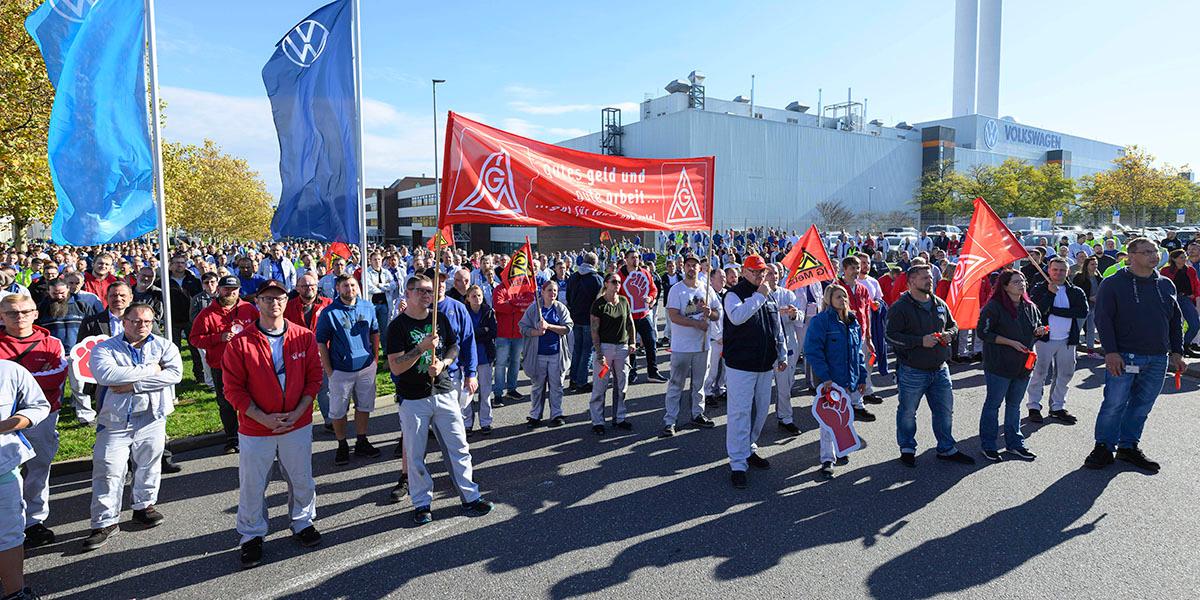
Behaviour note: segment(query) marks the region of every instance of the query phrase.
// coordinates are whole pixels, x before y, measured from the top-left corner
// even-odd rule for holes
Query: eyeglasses
[[[144,320],[124,319],[124,322],[137,326],[148,326],[153,324],[155,320]]]
[[[5,311],[3,314],[7,317],[12,318],[27,317],[31,316],[38,311],[35,309],[27,309],[29,310],[11,311]]]
[[[428,294],[432,295],[434,291],[432,288],[414,288],[410,291],[423,294]]]
[[[279,303],[281,304],[287,302],[287,296],[259,296],[258,298],[267,302],[272,303]]]

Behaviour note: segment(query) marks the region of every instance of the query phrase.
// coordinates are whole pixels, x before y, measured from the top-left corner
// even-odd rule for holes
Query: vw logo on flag
[[[88,13],[100,0],[50,0],[50,4],[54,11],[69,21],[78,23],[82,23]]]
[[[329,33],[328,29],[321,23],[310,19],[300,23],[284,37],[281,43],[283,52],[287,58],[297,65],[305,68],[314,64],[325,48]]]
[[[998,126],[995,120],[990,120],[989,118],[984,127],[984,142],[988,149],[993,149],[998,141],[999,132],[998,131]]]

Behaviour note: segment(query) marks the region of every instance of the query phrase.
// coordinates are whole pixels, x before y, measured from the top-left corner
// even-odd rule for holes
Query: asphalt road
[[[1148,423],[1143,449],[1164,465],[1160,475],[1147,476],[1122,463],[1099,472],[1079,468],[1092,445],[1092,429],[1104,382],[1099,361],[1081,360],[1068,397],[1068,408],[1081,417],[1079,425],[1024,426],[1037,462],[965,466],[934,460],[928,409],[918,412],[918,468],[909,469],[896,462],[894,386],[881,385],[886,404],[875,408],[881,419],[858,427],[868,444],[829,482],[817,477],[817,437],[808,395],[794,397],[802,436],[792,437],[777,429],[772,416],[759,443],[772,468],[751,472],[749,490],[731,489],[724,451],[724,406],[709,411],[719,426],[712,430],[684,429],[672,439],[658,440],[664,384],[639,384],[630,390],[632,432],[598,438],[589,430],[585,395],[567,397],[568,427],[530,430],[523,424],[528,404],[500,407],[493,436],[472,439],[476,478],[497,509],[482,519],[461,516],[438,452],[430,454],[437,491],[432,525],[414,526],[408,501],[388,505],[387,493],[397,479],[398,461],[392,458],[398,427],[393,405],[379,411],[370,425],[384,457],[334,468],[332,436],[318,432],[314,456],[322,546],[309,551],[290,540],[285,516],[286,488],[278,479],[269,486],[272,535],[267,540],[263,566],[239,572],[234,516],[237,502],[237,458],[209,449],[176,455],[187,470],[164,478],[159,506],[167,521],[153,530],[137,530],[127,523],[105,548],[81,554],[80,543],[86,535],[90,480],[81,474],[53,480],[51,521],[60,541],[32,552],[26,564],[29,581],[44,597],[133,598],[415,598],[613,597],[770,598],[1200,598],[1200,519],[1196,518],[1197,468],[1195,435],[1200,416],[1194,379],[1177,392],[1170,380]],[[955,369],[955,428],[962,450],[975,454],[984,378],[978,368]]]

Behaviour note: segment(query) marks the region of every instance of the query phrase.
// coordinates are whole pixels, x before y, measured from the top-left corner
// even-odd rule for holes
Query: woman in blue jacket
[[[837,283],[824,288],[824,300],[825,310],[812,318],[808,325],[804,342],[804,354],[806,362],[811,368],[813,388],[828,379],[852,394],[861,395],[865,389],[865,382],[868,374],[861,350],[862,342],[862,331],[855,315],[849,309],[848,293],[844,287]],[[820,459],[822,463],[820,471],[825,476],[833,476],[834,453],[832,436],[822,429],[820,436]]]
[[[492,388],[493,366],[496,355],[497,320],[492,307],[485,301],[482,288],[478,285],[471,285],[467,290],[465,298],[475,333],[476,354],[478,362],[477,371],[479,386],[479,410],[480,434],[487,435],[492,432]],[[475,416],[474,401],[463,408],[464,425],[468,434],[473,431]]]

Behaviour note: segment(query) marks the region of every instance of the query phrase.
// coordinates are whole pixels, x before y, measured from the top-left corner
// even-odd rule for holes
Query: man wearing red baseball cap
[[[747,484],[746,472],[749,465],[761,469],[769,469],[769,462],[756,454],[756,440],[764,425],[771,406],[772,370],[785,370],[787,355],[778,306],[771,293],[776,287],[777,277],[760,255],[752,254],[746,258],[742,266],[742,276],[725,297],[723,331],[728,393],[727,416],[727,452],[730,458],[731,482],[736,489],[744,489]]]

